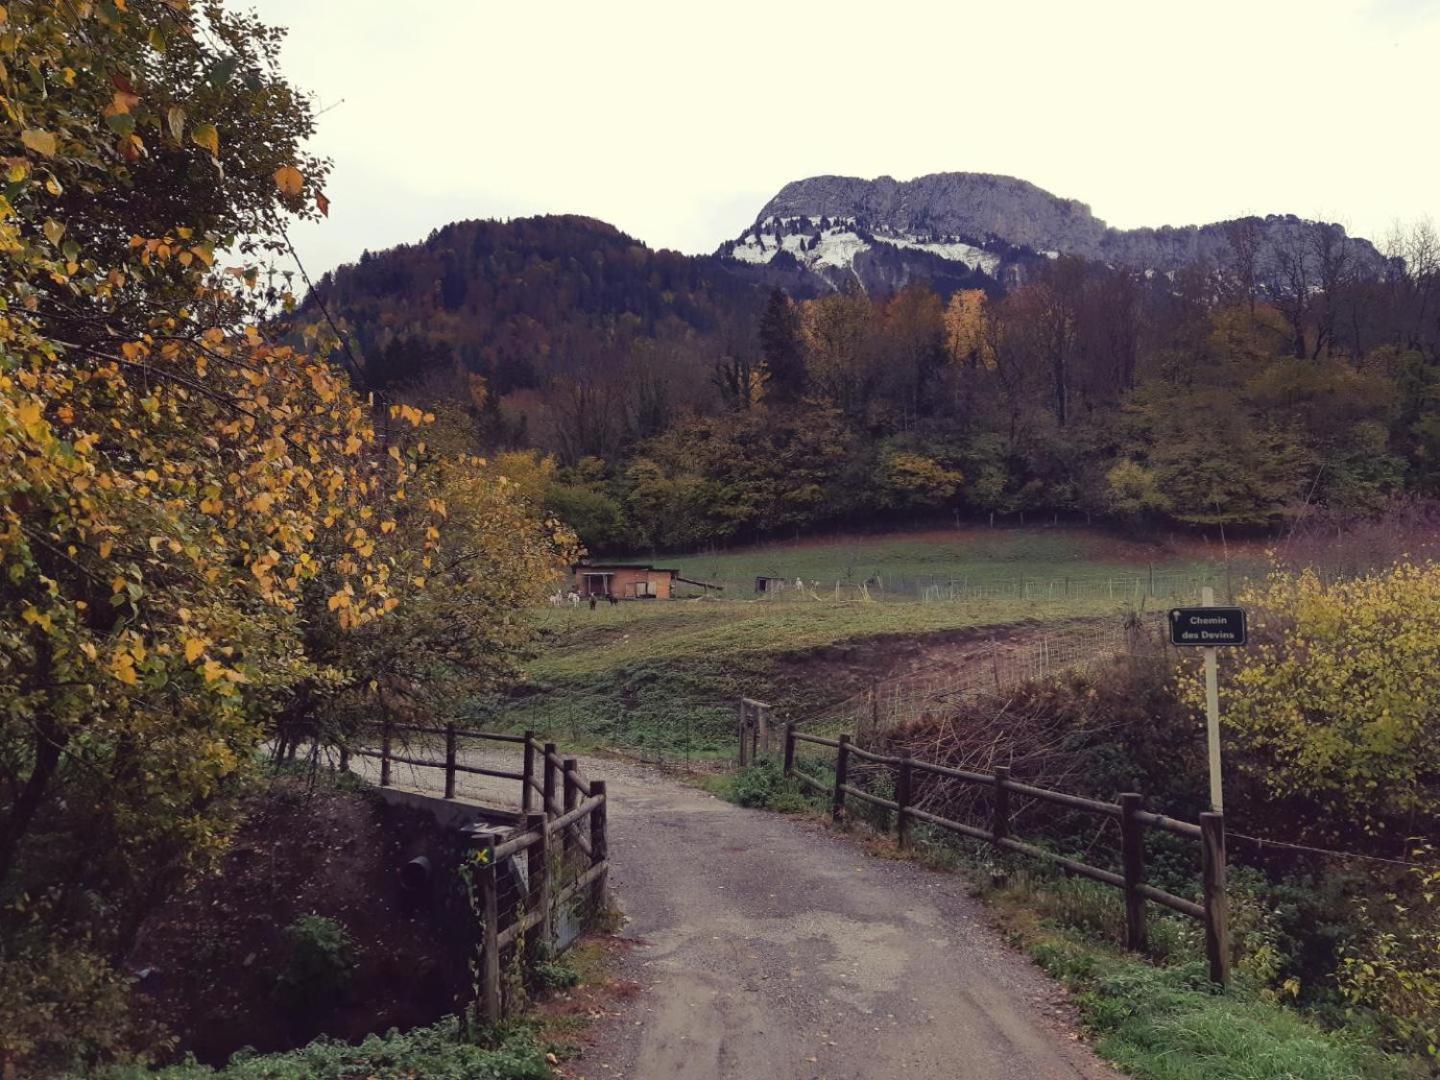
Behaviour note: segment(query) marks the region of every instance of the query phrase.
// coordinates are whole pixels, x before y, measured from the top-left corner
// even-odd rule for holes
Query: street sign
[[[1245,611],[1239,608],[1200,607],[1172,609],[1169,614],[1170,640],[1174,646],[1236,646],[1246,644],[1247,632]]]

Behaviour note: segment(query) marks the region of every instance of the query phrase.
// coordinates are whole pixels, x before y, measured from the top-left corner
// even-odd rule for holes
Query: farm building
[[[658,568],[647,565],[580,563],[572,567],[575,591],[582,597],[614,597],[618,599],[647,599],[652,598],[669,599],[672,594],[672,583],[678,576],[678,570]]]

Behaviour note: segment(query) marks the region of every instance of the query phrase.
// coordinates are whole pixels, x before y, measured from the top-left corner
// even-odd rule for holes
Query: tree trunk
[[[35,763],[9,814],[0,825],[0,886],[7,881],[14,867],[20,842],[28,831],[57,770],[65,740],[52,723],[42,720],[34,738]]]

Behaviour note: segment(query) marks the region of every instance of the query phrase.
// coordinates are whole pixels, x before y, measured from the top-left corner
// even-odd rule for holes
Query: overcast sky
[[[656,2],[537,0],[248,0],[269,22],[290,26],[284,68],[325,109],[313,149],[334,159],[329,222],[297,230],[294,238],[312,274],[464,218],[574,212],[607,220],[652,246],[704,253],[738,234],[785,181],[820,174],[910,177],[938,171],[967,170],[1014,175],[1084,203],[1115,227],[1198,223],[1250,213],[1289,212],[1341,221],[1359,234],[1379,238],[1396,219],[1440,218],[1440,141],[1434,139],[1440,0],[1189,0],[1057,2],[942,0]]]

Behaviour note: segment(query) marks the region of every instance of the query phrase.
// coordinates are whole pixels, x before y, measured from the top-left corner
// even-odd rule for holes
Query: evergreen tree
[[[770,390],[774,396],[783,400],[796,400],[804,393],[806,378],[803,340],[799,313],[794,304],[782,289],[775,288],[759,323],[759,334],[761,349],[770,377]]]

